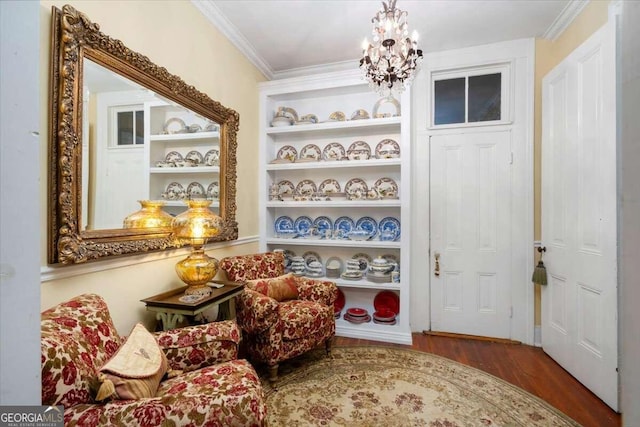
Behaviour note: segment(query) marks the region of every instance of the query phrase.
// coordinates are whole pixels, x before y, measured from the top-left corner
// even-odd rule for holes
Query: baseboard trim
[[[542,347],[541,336],[541,326],[539,325],[534,327],[534,346],[538,347]]]
[[[489,337],[480,336],[463,334],[452,333],[444,332],[430,331],[426,330],[422,332],[425,335],[445,337],[463,339],[469,339],[481,341],[495,342],[498,343],[519,345],[523,343],[519,341],[509,339]]]

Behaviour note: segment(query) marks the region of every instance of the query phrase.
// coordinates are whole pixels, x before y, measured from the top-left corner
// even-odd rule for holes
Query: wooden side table
[[[191,303],[181,301],[187,286],[169,291],[141,300],[146,306],[147,310],[156,312],[156,319],[161,321],[163,331],[175,329],[178,323],[184,320],[184,316],[188,316],[193,317],[215,306],[219,306],[219,318],[226,319],[235,319],[235,297],[243,292],[244,284],[225,281],[214,281],[214,283],[225,285],[220,288],[213,288],[210,295],[198,301]]]

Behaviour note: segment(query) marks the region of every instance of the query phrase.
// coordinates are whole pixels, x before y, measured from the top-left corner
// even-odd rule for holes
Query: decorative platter
[[[378,228],[380,232],[387,231],[394,233],[394,241],[399,239],[401,231],[400,222],[396,218],[390,217],[385,217],[378,223]]]
[[[295,189],[297,194],[303,196],[311,197],[317,192],[317,188],[315,183],[308,179],[306,179],[299,182]]]
[[[378,143],[375,149],[375,154],[376,158],[381,159],[392,158],[396,158],[400,157],[400,146],[395,140],[391,139],[384,139]]]
[[[295,109],[288,107],[287,107],[281,106],[283,107],[279,107],[277,111],[276,116],[280,116],[289,118],[296,122],[299,120],[298,115]]]
[[[350,218],[346,216],[341,216],[334,221],[334,230],[338,236],[342,238],[346,238],[347,234],[352,231],[355,227],[354,221]]]
[[[310,234],[310,230],[313,224],[313,222],[310,217],[306,216],[299,216],[294,222],[294,228],[298,233],[299,235],[304,236]]]
[[[371,158],[371,149],[369,145],[364,141],[354,141],[349,147],[347,151],[347,156],[349,160],[367,160]]]
[[[346,158],[346,154],[345,149],[341,144],[336,142],[333,142],[326,145],[323,150],[322,154],[322,158],[327,161],[336,160],[342,160]]]
[[[398,270],[400,265],[398,260],[397,256],[396,256],[392,254],[385,254],[381,256],[381,257],[388,261],[390,264],[394,264],[395,266],[394,270]]]
[[[346,280],[360,280],[362,277],[362,272],[358,271],[345,271],[339,276],[342,278]]]
[[[183,133],[186,131],[186,127],[185,123],[182,119],[178,118],[169,118],[165,123],[163,129],[166,134],[172,134]]]
[[[170,151],[165,157],[165,161],[168,162],[175,162],[182,161],[183,159],[183,157],[179,152],[175,151]]]
[[[205,190],[203,186],[198,182],[193,182],[188,185],[186,192],[188,197],[193,198],[205,197]]]
[[[304,253],[303,253],[302,257],[304,260],[306,265],[309,266],[310,263],[315,261],[321,264],[322,264],[322,260],[320,256],[317,252],[312,251],[308,251]]]
[[[362,253],[358,253],[356,254],[351,258],[359,261],[359,268],[362,273],[366,272],[367,271],[369,266],[372,261],[372,259],[368,254]]]
[[[186,131],[189,133],[195,133],[203,131],[201,125],[197,124],[192,124],[188,126],[187,125]]]
[[[210,150],[205,154],[204,160],[204,164],[208,166],[217,166],[219,163],[219,149],[215,148]]]
[[[313,221],[313,225],[316,229],[317,233],[322,237],[326,237],[327,231],[332,232],[333,230],[333,224],[330,218],[326,216],[319,216]]]
[[[348,181],[345,185],[345,192],[350,199],[362,199],[366,198],[368,190],[368,186],[364,180],[360,178],[353,178]]]
[[[181,184],[176,182],[172,182],[167,186],[165,191],[162,196],[166,199],[171,200],[179,200],[185,197],[185,192],[184,188]]]
[[[389,311],[397,315],[399,313],[400,305],[399,297],[396,293],[391,291],[386,290],[380,292],[375,296],[373,304],[376,311],[379,312],[385,311]]]
[[[368,232],[370,237],[375,236],[378,232],[378,226],[376,221],[370,217],[367,216],[359,218],[355,225],[355,228],[358,229],[364,230]]]
[[[299,118],[301,119],[294,124],[298,125],[303,124],[314,124],[318,123],[318,119],[316,115],[314,114],[307,114]]]
[[[345,114],[341,111],[336,111],[332,113],[331,113],[329,117],[329,121],[344,121],[347,119],[346,118]]]
[[[195,150],[191,150],[193,151],[189,151],[185,157],[185,160],[190,160],[196,166],[204,163],[204,159],[201,153]]]
[[[280,216],[275,220],[274,227],[276,232],[278,233],[290,231],[295,231],[294,226],[294,222],[292,218],[288,216]]]
[[[285,145],[278,150],[276,158],[279,160],[286,160],[292,162],[296,159],[298,154],[296,148],[290,145]]]
[[[383,322],[390,322],[395,321],[397,314],[391,310],[386,308],[385,308],[378,311],[374,312],[373,317],[374,320],[377,320]]]
[[[322,155],[320,148],[314,144],[307,144],[300,150],[299,157],[302,160],[311,160],[318,161],[321,159]]]
[[[295,187],[291,181],[285,180],[281,180],[283,181],[278,182],[279,195],[282,196],[288,196],[290,197],[294,195],[295,191]]]
[[[318,188],[318,192],[326,195],[330,195],[334,193],[341,193],[341,188],[339,183],[336,179],[329,178],[322,181]]]
[[[366,315],[361,317],[357,317],[346,313],[343,317],[345,320],[351,323],[358,324],[367,323],[371,321],[371,317],[370,315]]]
[[[385,198],[398,198],[398,186],[396,182],[392,179],[387,177],[384,177],[377,180],[374,184],[373,188],[376,190],[380,197]]]
[[[213,181],[207,188],[207,197],[211,199],[217,199],[219,196],[219,182],[217,181]]]
[[[345,304],[345,296],[343,292],[338,288],[338,295],[334,303],[334,311],[339,312],[344,308]]]
[[[340,257],[332,256],[327,259],[325,266],[325,270],[328,277],[339,277],[342,272],[344,267],[343,262]]]
[[[351,120],[369,119],[370,117],[368,112],[364,109],[359,109],[355,111],[354,111],[351,116]]]
[[[218,124],[213,122],[210,122],[205,126],[204,131],[210,132],[214,132],[219,130],[219,126]]]

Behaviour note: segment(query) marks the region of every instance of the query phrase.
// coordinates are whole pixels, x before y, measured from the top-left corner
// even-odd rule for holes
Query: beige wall
[[[101,31],[121,41],[134,51],[141,53],[224,105],[237,111],[240,116],[240,131],[238,135],[238,172],[237,216],[240,238],[258,235],[257,207],[258,169],[256,151],[258,140],[258,83],[266,79],[189,1],[151,1],[41,1],[41,63],[40,72],[41,114],[41,201],[43,208],[41,219],[41,229],[46,231],[48,118],[50,21],[52,4],[60,8],[65,4],[70,4],[100,25]],[[41,308],[44,309],[81,293],[94,292],[106,297],[119,332],[127,334],[135,322],[144,321],[150,328],[154,320],[138,300],[181,285],[174,271],[174,264],[186,255],[184,249],[164,253],[161,257],[145,255],[130,257],[136,263],[132,266],[113,268],[108,270],[43,282],[41,288]],[[243,245],[230,246],[210,251],[210,255],[220,258],[230,254],[256,252],[257,242]],[[42,265],[46,265],[46,237],[44,234],[40,250]]]
[[[592,0],[564,32],[554,41],[542,39],[536,39],[535,77],[535,85],[534,94],[535,98],[534,115],[534,236],[536,240],[541,240],[541,146],[542,124],[542,78],[599,28],[607,22],[609,0]],[[541,297],[540,288],[536,284],[535,301],[535,325],[541,325]]]

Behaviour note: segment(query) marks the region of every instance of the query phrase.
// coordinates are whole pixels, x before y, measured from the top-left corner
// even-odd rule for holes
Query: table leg
[[[163,331],[165,331],[176,328],[178,322],[182,322],[184,318],[182,314],[162,312],[157,312],[156,319],[162,322]]]

